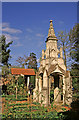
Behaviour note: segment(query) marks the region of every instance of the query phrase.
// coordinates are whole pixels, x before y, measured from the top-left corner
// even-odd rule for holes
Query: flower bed
[[[53,119],[58,120],[62,120],[64,116],[62,113],[60,115],[58,111],[57,113],[57,106],[52,104],[50,107],[44,107],[44,104],[42,107],[40,103],[35,103],[37,102],[30,103],[33,101],[29,101],[29,103],[25,100],[23,99],[26,99],[21,97],[17,102],[17,99],[15,99],[15,96],[6,96],[5,99],[4,112],[3,110],[2,118],[7,118],[5,119],[10,118],[10,119],[14,118],[12,119],[19,118],[17,119],[24,118],[29,118],[33,119],[31,118],[38,119],[36,118],[42,119],[46,118],[47,119],[51,119],[55,120]],[[64,106],[63,107],[59,108],[63,111],[69,109],[65,106],[64,108]],[[64,109],[62,110],[61,108],[62,108]]]

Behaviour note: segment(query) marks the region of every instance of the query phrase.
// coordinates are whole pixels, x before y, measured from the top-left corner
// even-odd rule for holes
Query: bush
[[[54,89],[50,90],[50,103],[52,103],[54,99],[54,90],[52,90]]]

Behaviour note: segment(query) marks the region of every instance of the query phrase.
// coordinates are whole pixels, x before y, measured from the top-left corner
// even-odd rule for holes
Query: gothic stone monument
[[[61,47],[60,50],[58,50],[57,45],[57,37],[55,35],[53,26],[52,21],[51,19],[50,21],[50,25],[48,33],[48,36],[46,40],[46,50],[42,50],[42,59],[40,63],[39,71],[36,74],[36,83],[35,88],[33,94],[33,100],[37,102],[41,103],[42,100],[44,102],[41,104],[45,104],[47,107],[50,103],[50,93],[51,87],[53,84],[54,92],[54,100],[56,103],[63,102],[63,104],[70,104],[72,101],[72,82],[70,74],[70,72],[66,70],[66,67],[64,63],[63,56],[63,52]],[[58,54],[60,54],[60,57],[58,57]],[[61,96],[61,92],[63,93]]]

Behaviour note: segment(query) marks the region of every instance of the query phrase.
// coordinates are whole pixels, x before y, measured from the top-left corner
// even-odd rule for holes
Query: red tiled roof
[[[34,69],[30,69],[18,68],[11,68],[11,74],[16,75],[21,75],[19,74],[28,75],[35,75],[35,73]]]

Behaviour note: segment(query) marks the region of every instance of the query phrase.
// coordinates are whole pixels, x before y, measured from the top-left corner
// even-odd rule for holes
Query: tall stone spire
[[[50,25],[48,33],[48,38],[56,38],[53,26],[52,21],[51,19],[50,21]]]

